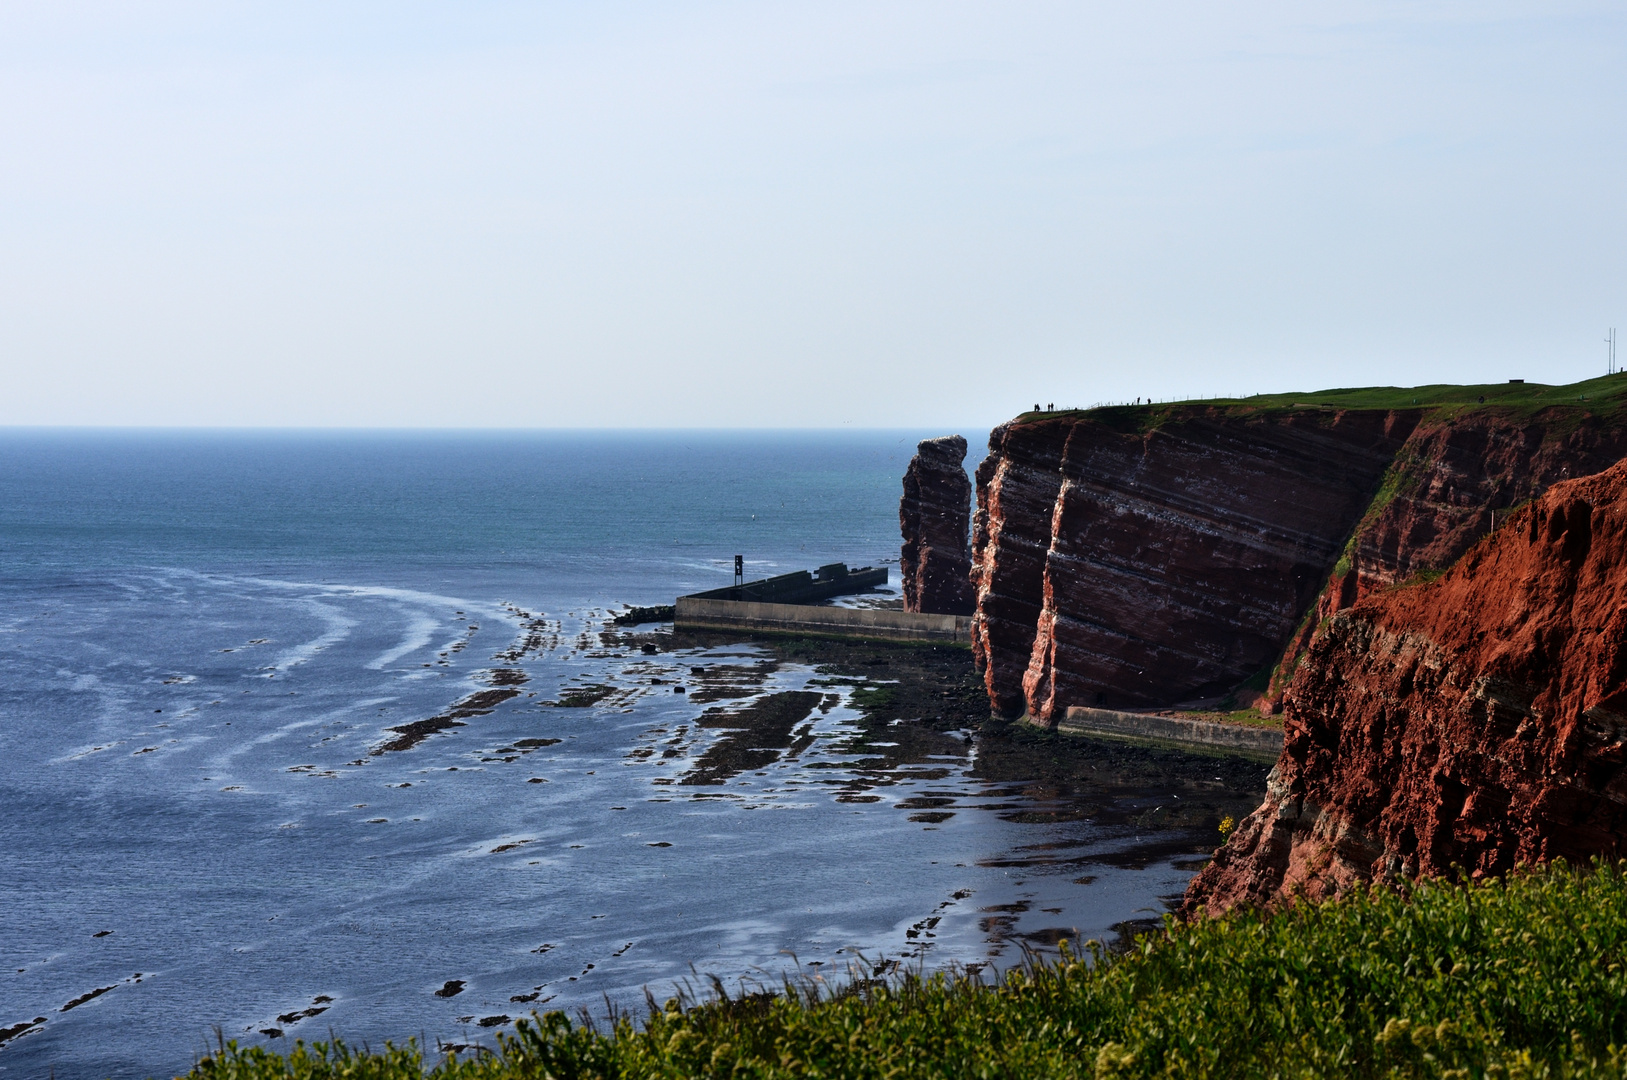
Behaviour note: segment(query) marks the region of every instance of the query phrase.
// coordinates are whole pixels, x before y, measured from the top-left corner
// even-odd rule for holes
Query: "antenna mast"
[[[1614,374],[1617,369],[1615,364],[1616,352],[1616,329],[1613,327],[1609,329],[1607,338],[1605,340],[1607,344],[1607,374]]]

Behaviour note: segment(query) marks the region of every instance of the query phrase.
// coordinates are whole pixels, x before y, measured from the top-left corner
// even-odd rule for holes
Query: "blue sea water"
[[[477,1043],[535,1008],[628,1007],[701,976],[774,981],[795,962],[814,974],[894,956],[930,965],[1009,961],[1022,937],[1103,936],[1116,923],[1158,912],[1192,873],[1177,857],[1122,860],[1095,876],[1077,877],[1077,865],[1135,843],[1128,830],[1066,815],[1011,813],[1044,798],[980,778],[977,744],[957,737],[877,778],[872,749],[858,749],[847,685],[746,642],[642,651],[605,632],[609,610],[728,583],[739,552],[753,577],[830,563],[896,564],[900,476],[921,433],[194,433],[9,431],[0,433],[0,1026],[0,1076],[137,1077],[182,1073],[218,1037],[279,1047],[299,1038]],[[704,711],[811,689],[822,701],[798,729],[798,749],[709,786],[682,783],[724,732],[695,723]],[[512,683],[518,693],[409,748],[380,752],[400,727]],[[555,704],[588,686],[601,696],[588,708]],[[1073,858],[1024,860],[1022,852],[1061,847]],[[948,816],[909,813],[921,805],[955,806]]]

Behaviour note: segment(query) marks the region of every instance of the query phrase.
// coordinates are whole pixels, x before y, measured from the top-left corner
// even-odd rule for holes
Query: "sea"
[[[1067,939],[1102,938],[1167,911],[1216,838],[1192,825],[1060,808],[1066,793],[987,770],[984,734],[940,731],[915,754],[877,755],[899,741],[865,728],[852,694],[865,681],[783,659],[761,642],[673,637],[670,625],[643,626],[641,646],[610,622],[623,609],[731,583],[737,553],[753,578],[834,563],[890,567],[896,598],[900,480],[918,439],[944,432],[292,432],[0,430],[0,1077],[174,1077],[225,1041],[287,1049],[296,1039],[487,1047],[531,1011],[560,1009],[595,1022],[669,998],[946,968],[997,971]],[[720,758],[733,712],[788,704],[795,737]],[[1148,812],[1172,793],[1138,794]]]

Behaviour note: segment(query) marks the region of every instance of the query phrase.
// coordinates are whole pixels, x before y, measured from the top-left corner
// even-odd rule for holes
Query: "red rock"
[[[976,472],[977,508],[973,523],[972,583],[977,604],[972,623],[974,658],[985,679],[994,713],[1020,716],[1026,708],[1023,681],[1031,654],[1042,603],[1045,557],[1050,545],[1050,522],[1061,480],[1060,463],[1072,422],[1055,419],[1028,423],[1008,423],[991,431],[988,456]]]
[[[1076,423],[1065,453],[1045,574],[1044,603],[1024,684],[1030,716],[1054,721],[1071,705],[1147,706],[1221,696],[1276,660],[1417,415],[1372,411],[1231,416],[1208,411],[1187,411],[1145,432],[1117,432],[1095,422]]]
[[[1587,414],[1577,417],[1569,408],[1544,410],[1532,416],[1493,408],[1432,417],[1419,424],[1398,455],[1378,497],[1347,545],[1346,552],[1324,588],[1313,613],[1286,648],[1267,697],[1267,710],[1280,706],[1281,693],[1320,622],[1366,596],[1423,572],[1439,571],[1451,565],[1512,508],[1541,494],[1558,481],[1599,473],[1627,455],[1627,430],[1618,422]]]
[[[968,445],[962,436],[956,435],[922,441],[904,476],[899,525],[904,539],[901,556],[904,611],[962,615],[972,614],[975,603],[968,577],[971,566],[968,533],[973,488],[963,468]]]
[[[1275,662],[1418,414],[1375,411],[1255,412],[1241,416],[1201,405],[1162,410],[1111,410],[1007,425],[991,435],[990,456],[978,470],[978,516],[974,525],[973,578],[979,588],[973,640],[996,712],[1054,720],[1070,705],[1164,705],[1223,693]]]
[[[1535,502],[1511,514],[1437,580],[1376,592],[1326,619],[1284,693],[1285,745],[1261,807],[1241,824],[1187,891],[1186,911],[1218,913],[1238,903],[1276,903],[1296,894],[1319,898],[1337,895],[1355,883],[1388,877],[1447,874],[1457,866],[1475,875],[1503,874],[1519,863],[1627,853],[1627,509],[1627,461],[1599,475],[1555,484]]]

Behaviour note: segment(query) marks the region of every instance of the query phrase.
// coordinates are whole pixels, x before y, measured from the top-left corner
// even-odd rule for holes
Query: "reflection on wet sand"
[[[521,639],[494,658],[516,666],[552,653],[555,659],[618,661],[569,678],[545,707],[626,711],[655,688],[683,690],[697,711],[687,720],[645,728],[625,751],[624,765],[650,768],[651,803],[672,801],[659,791],[687,790],[686,802],[724,801],[745,812],[822,794],[840,805],[888,803],[911,823],[932,831],[964,813],[991,814],[1008,823],[1046,827],[1048,839],[976,858],[978,867],[1012,873],[1013,898],[978,908],[977,926],[996,957],[1012,942],[1050,948],[1075,932],[1069,927],[1036,924],[1065,911],[1066,901],[1037,902],[1032,880],[1081,893],[1112,873],[1162,866],[1195,873],[1212,849],[1220,818],[1247,812],[1257,799],[1266,769],[1254,762],[1058,737],[992,720],[969,654],[957,648],[778,639],[745,644],[726,634],[674,634],[664,627],[623,630],[600,618],[568,643],[542,619],[520,611]],[[469,696],[435,717],[390,729],[403,735],[436,732],[508,701],[483,696],[522,685],[530,678],[520,667],[502,667],[482,675],[496,690]],[[937,910],[903,929],[905,954],[923,955],[944,916]],[[559,739],[515,739],[480,758],[483,763],[508,764]],[[512,839],[492,849],[494,854],[532,842]],[[1120,926],[1128,934],[1146,923],[1142,919]],[[944,911],[963,898],[958,892],[939,906]]]
[[[721,734],[700,756],[679,782],[685,785],[721,785],[742,772],[761,769],[787,758],[794,758],[814,740],[809,726],[798,732],[796,727],[809,717],[825,698],[820,692],[786,691],[765,694],[746,706],[730,709],[714,708],[706,710],[694,722],[699,729],[720,729]]]

